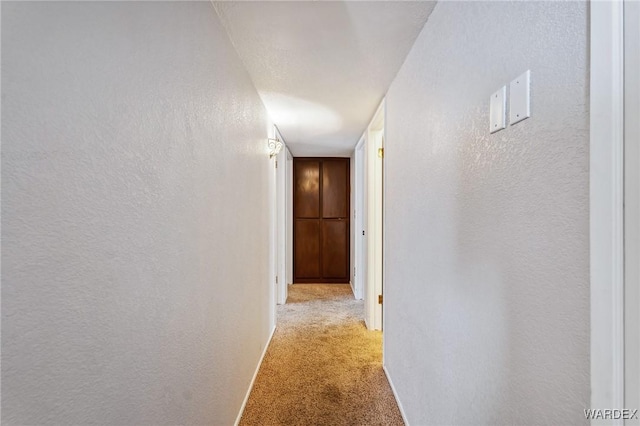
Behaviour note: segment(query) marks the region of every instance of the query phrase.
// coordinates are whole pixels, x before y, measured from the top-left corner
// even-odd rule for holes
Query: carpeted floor
[[[323,284],[299,284],[290,286],[287,304],[279,306],[277,328],[266,354],[244,412],[240,422],[242,426],[273,425],[403,425],[400,413],[388,382],[382,368],[382,333],[367,330],[363,320],[364,303],[354,299],[349,285]]]

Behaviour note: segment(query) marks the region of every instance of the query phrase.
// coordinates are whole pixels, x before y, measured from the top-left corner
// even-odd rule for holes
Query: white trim
[[[364,134],[354,148],[354,184],[355,188],[354,195],[354,208],[355,212],[354,225],[354,240],[355,254],[354,265],[355,269],[354,284],[354,292],[355,298],[360,300],[364,299],[363,291],[366,274],[366,242],[361,232],[365,229],[366,210],[365,205],[365,137]]]
[[[276,247],[277,251],[276,255],[277,299],[277,304],[285,304],[288,296],[287,273],[287,233],[288,229],[287,224],[287,154],[288,150],[282,136],[276,126],[274,126],[276,138],[282,141],[284,148],[275,156],[276,162],[276,216]]]
[[[386,190],[386,162],[384,159],[387,153],[386,146],[387,143],[386,128],[387,119],[386,98],[382,100],[385,102],[385,106],[382,112],[384,125],[382,133],[382,139],[381,144],[384,154],[380,169],[381,176],[380,183],[381,186],[380,191],[381,198],[380,203],[380,250],[381,272],[380,281],[380,294],[384,294],[384,287],[387,283],[386,278],[386,266],[385,245],[386,216],[385,212],[386,206],[385,202]],[[386,316],[386,305],[384,302],[380,307],[380,326],[381,330],[385,329],[384,324]],[[384,349],[383,351],[383,365],[384,363]]]
[[[640,53],[640,2],[633,0],[624,0],[625,36],[625,89],[625,149],[624,153],[625,159],[625,223],[624,227],[625,237],[625,351],[625,408],[640,407],[640,123],[638,119],[640,115]],[[640,426],[640,420],[636,419],[624,423],[628,425]]]
[[[276,281],[276,277],[278,273],[278,229],[277,186],[276,161],[275,157],[267,157],[268,165],[268,186],[269,212],[269,254],[268,283],[269,311],[269,326],[273,328],[276,324],[276,309],[278,298],[278,290]],[[276,126],[272,124],[269,133],[275,136]]]
[[[285,145],[286,153],[286,230],[287,234],[286,243],[286,281],[287,285],[291,285],[293,282],[293,157],[288,148]]]
[[[590,2],[591,30],[590,144],[590,263],[591,285],[591,408],[624,408],[624,337],[623,320],[624,316],[623,247],[623,117],[624,110],[623,83],[623,5],[621,1],[601,2]],[[592,420],[592,424],[602,424],[602,421]],[[611,421],[610,424],[623,424],[618,421]]]
[[[365,323],[369,329],[382,330],[382,307],[378,302],[378,295],[383,293],[383,249],[382,240],[383,228],[382,215],[383,209],[382,190],[382,160],[378,158],[378,149],[382,147],[385,129],[385,100],[383,99],[367,128],[365,142],[365,197],[366,221],[367,271],[364,295],[365,299]]]
[[[276,329],[275,325],[271,331],[269,337],[262,353],[250,383],[244,399],[236,419],[233,426],[238,426],[245,409],[259,371]]]
[[[395,387],[388,371],[386,365],[383,364],[383,370],[385,374],[397,404],[405,426],[409,426],[409,422],[401,402],[399,398]]]

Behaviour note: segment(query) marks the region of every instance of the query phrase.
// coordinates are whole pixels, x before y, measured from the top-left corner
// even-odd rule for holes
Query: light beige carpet
[[[276,332],[267,351],[240,423],[245,426],[264,425],[403,425],[402,419],[388,382],[382,368],[382,336],[380,332],[367,331],[363,319],[364,303],[354,299],[349,285],[324,284],[297,284],[289,287],[289,296],[286,304],[278,307],[278,320]]]

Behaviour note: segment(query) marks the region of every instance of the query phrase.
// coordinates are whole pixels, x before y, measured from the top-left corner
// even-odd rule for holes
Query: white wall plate
[[[506,119],[505,115],[506,105],[506,86],[504,86],[491,95],[490,102],[490,133],[493,133],[503,129],[506,127]]]
[[[509,117],[511,126],[525,119],[530,117],[530,70],[527,71],[515,79],[510,84],[510,112]]]

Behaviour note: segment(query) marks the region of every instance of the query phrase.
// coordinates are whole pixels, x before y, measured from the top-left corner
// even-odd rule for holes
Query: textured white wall
[[[264,107],[209,2],[2,3],[2,422],[6,424],[229,424],[235,419],[270,330],[268,283],[268,159],[266,144],[268,125]]]
[[[565,424],[586,423],[582,409],[589,405],[588,82],[588,16],[585,2],[442,2],[437,5],[387,94],[385,165],[386,194],[385,203],[385,362],[411,424]],[[490,94],[529,68],[532,73],[532,117],[491,136],[488,132],[488,102]]]

